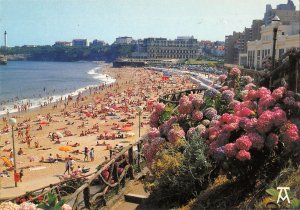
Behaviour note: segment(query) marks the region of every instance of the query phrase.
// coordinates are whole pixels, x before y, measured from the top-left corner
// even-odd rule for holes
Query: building
[[[62,46],[67,47],[72,46],[72,42],[62,41],[56,41],[54,45],[52,46]]]
[[[259,40],[261,39],[261,37],[260,33],[261,27],[263,24],[263,20],[261,20],[255,19],[257,20],[253,20],[252,23],[251,28],[252,36],[250,40],[248,41],[252,41]]]
[[[105,42],[104,41],[95,39],[96,40],[92,40],[94,41],[90,43],[90,46],[93,47],[101,47],[105,45]]]
[[[247,66],[253,68],[262,68],[262,63],[263,59],[267,56],[272,56],[273,40],[273,28],[271,24],[267,26],[261,26],[261,39],[259,40],[248,42],[247,47],[248,48],[247,55]],[[277,59],[289,49],[295,47],[300,49],[300,22],[294,22],[289,25],[285,25],[281,24],[278,29],[276,47],[275,58]]]
[[[283,4],[277,5],[277,8],[275,9],[280,10],[288,10],[295,11],[296,9],[295,5],[294,4],[291,0],[288,0],[287,4]]]
[[[288,25],[292,23],[290,22],[294,22],[299,20],[299,11],[296,11],[296,8],[294,4],[291,0],[288,0],[287,4],[283,4],[277,5],[276,9],[272,9],[272,6],[269,4],[266,5],[266,10],[264,16],[264,25],[269,26],[272,22],[273,17],[277,15],[281,20],[284,25]]]
[[[239,53],[241,44],[241,40],[244,40],[240,37],[244,35],[243,34],[239,32],[233,32],[233,34],[225,37],[225,49],[224,58],[224,62],[230,64],[237,64],[239,60]]]
[[[182,59],[197,58],[200,49],[198,41],[192,36],[188,37],[184,36],[180,36],[176,38],[178,39],[172,40],[168,40],[165,38],[148,38],[144,39],[143,47],[144,47],[146,54],[147,52],[147,57],[153,59]]]
[[[77,47],[87,47],[88,46],[88,42],[87,39],[76,39],[72,40],[72,46]]]
[[[116,42],[115,40],[114,44],[121,44],[119,45],[126,44],[132,44],[133,40],[133,39],[134,38],[130,37],[124,36],[126,37],[120,37],[116,38]]]

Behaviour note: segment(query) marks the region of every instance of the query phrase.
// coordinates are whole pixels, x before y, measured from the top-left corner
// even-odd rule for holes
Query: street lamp
[[[139,116],[139,138],[141,135],[140,136],[141,127],[141,114],[143,110],[143,107],[142,106],[138,106],[137,109]]]
[[[16,162],[16,154],[15,147],[14,132],[14,126],[16,125],[17,121],[15,118],[10,118],[9,121],[10,126],[11,124],[12,131],[12,135],[13,147],[13,151],[14,167],[14,175],[15,187],[17,187],[17,181],[15,175],[16,177],[16,169],[17,171]]]
[[[272,58],[272,72],[275,68],[275,61],[276,49],[275,49],[277,37],[277,33],[280,23],[280,18],[277,16],[276,16],[272,19],[273,33],[273,41]],[[269,86],[271,89],[272,79],[270,75],[270,77],[270,82]]]

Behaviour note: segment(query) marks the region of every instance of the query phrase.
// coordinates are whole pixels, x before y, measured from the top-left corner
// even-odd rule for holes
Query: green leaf
[[[290,208],[295,209],[296,209],[300,208],[300,199],[294,199],[291,201]]]
[[[49,206],[54,207],[57,202],[57,198],[54,194],[50,193],[48,193],[48,202]]]
[[[269,188],[271,189],[267,189],[266,192],[270,195],[276,198],[278,197],[279,193],[275,188]]]

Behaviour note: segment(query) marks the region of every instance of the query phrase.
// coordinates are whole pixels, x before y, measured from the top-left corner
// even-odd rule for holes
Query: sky
[[[99,39],[109,43],[114,42],[115,38],[121,36],[130,36],[135,39],[151,37],[164,37],[170,39],[174,39],[178,36],[193,36],[199,40],[224,41],[226,35],[232,34],[233,31],[242,31],[246,27],[250,27],[253,19],[262,19],[265,11],[266,4],[271,4],[274,9],[277,4],[287,3],[287,0],[146,0],[31,0],[0,0],[0,32],[1,34],[0,45],[4,45],[4,41],[3,34],[6,29],[8,36],[8,46],[37,45],[51,45],[58,41],[70,41],[77,38],[85,38],[91,41],[95,39]],[[299,10],[299,4],[300,0],[293,0],[297,10]]]

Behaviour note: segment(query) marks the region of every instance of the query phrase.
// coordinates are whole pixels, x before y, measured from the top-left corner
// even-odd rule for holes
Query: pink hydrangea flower
[[[190,94],[188,95],[189,101],[192,101],[197,98],[197,95],[195,94]]]
[[[236,140],[235,144],[237,149],[241,150],[245,150],[247,151],[251,148],[252,144],[252,142],[251,142],[249,137],[246,135],[244,135],[242,136]]]
[[[228,77],[224,74],[223,74],[219,76],[218,81],[220,81],[222,84],[227,78]]]
[[[168,134],[168,139],[170,143],[175,144],[177,140],[185,138],[185,134],[184,130],[183,130],[179,128],[175,128],[174,130],[174,128],[170,130]]]
[[[196,127],[197,132],[201,133],[199,134],[202,135],[205,133],[206,129],[207,128],[203,125],[201,124]]]
[[[297,126],[295,124],[288,121],[289,122],[287,122],[281,127],[280,131],[283,137],[283,141],[288,142],[286,143],[295,142],[299,140],[299,132]]]
[[[191,113],[193,108],[192,103],[187,96],[182,96],[179,101],[179,105],[178,110],[180,114],[189,114]]]
[[[244,150],[241,150],[237,153],[236,158],[241,161],[250,160],[251,158],[251,154],[248,152]]]
[[[258,132],[260,132],[262,134],[266,133],[270,131],[273,125],[273,123],[274,117],[273,112],[272,112],[268,110],[266,111],[264,111],[260,116],[257,121],[257,128],[256,128]]]
[[[157,103],[155,106],[155,112],[156,110],[157,114],[161,115],[159,114],[162,114],[163,110],[164,112],[165,104],[161,103]]]
[[[251,115],[255,114],[254,111],[253,111],[250,109],[246,107],[242,107],[239,111],[236,112],[236,115],[240,117],[249,117]]]
[[[187,132],[187,137],[188,139],[192,139],[192,138],[195,134],[196,132],[196,128],[195,127],[191,127]]]
[[[148,131],[148,135],[149,139],[153,139],[157,137],[160,137],[160,133],[158,129],[156,128],[150,128],[149,133]]]
[[[241,79],[247,83],[245,84],[251,83],[255,80],[250,76],[242,76]]]
[[[158,127],[159,118],[160,118],[159,114],[157,112],[153,112],[150,117],[150,126],[153,127]]]
[[[276,100],[281,99],[283,96],[286,90],[286,88],[284,87],[280,87],[278,88],[274,90],[273,89],[272,95]]]
[[[260,87],[257,91],[257,93],[259,97],[260,98],[267,95],[271,95],[271,91],[268,89],[264,87]]]
[[[250,84],[245,85],[244,89],[249,91],[254,89],[256,86],[256,85],[252,83],[248,83]]]
[[[256,90],[249,90],[247,95],[242,99],[247,100],[248,100],[252,101],[257,99],[259,96]]]
[[[197,97],[192,100],[192,104],[195,109],[200,109],[204,102],[200,97]]]
[[[259,106],[264,108],[265,109],[269,108],[270,106],[274,106],[276,102],[276,101],[273,97],[272,95],[266,95],[262,97],[261,97],[259,101],[259,105],[258,103]]]
[[[236,67],[235,67],[231,69],[229,73],[229,75],[235,77],[239,77],[241,73],[240,69],[239,69]]]
[[[270,149],[272,149],[278,144],[279,140],[278,134],[277,136],[275,133],[270,133],[267,137],[265,143],[266,147]]]
[[[264,144],[264,138],[257,133],[248,133],[247,135],[249,138],[252,144],[252,147],[260,150],[261,149],[263,148]]]
[[[274,125],[278,127],[284,124],[287,120],[286,114],[282,109],[278,108],[277,107],[273,113],[274,113]]]
[[[257,119],[255,118],[250,118],[252,119],[247,119],[245,122],[244,130],[248,132],[251,132],[255,130],[257,123]]]
[[[192,120],[195,121],[199,121],[203,119],[203,113],[201,111],[195,110],[194,112],[193,110],[192,116]]]
[[[229,122],[232,117],[230,114],[226,113],[224,113],[219,120],[220,122],[225,123],[229,123]]]
[[[237,152],[237,151],[236,147],[234,143],[229,143],[224,146],[224,151],[227,157],[232,157],[236,156]]]

